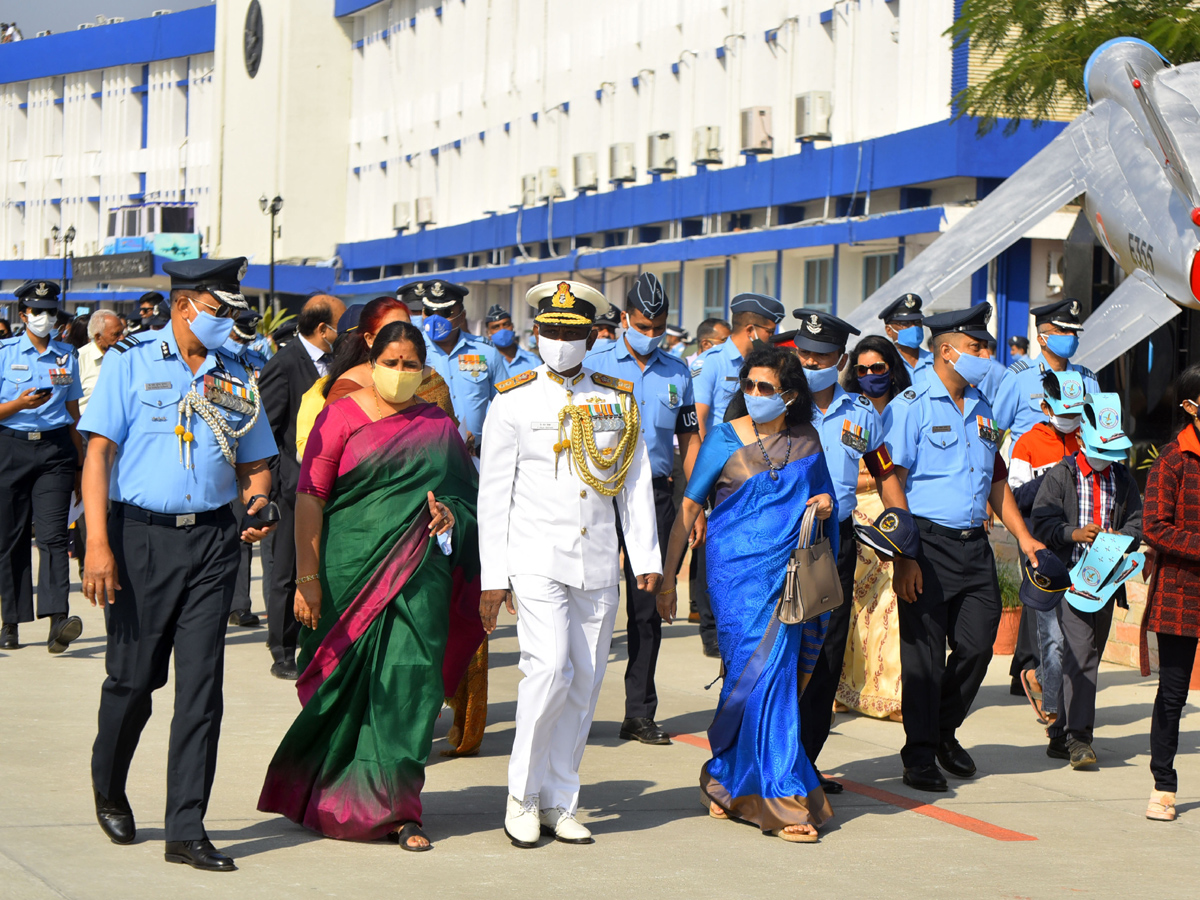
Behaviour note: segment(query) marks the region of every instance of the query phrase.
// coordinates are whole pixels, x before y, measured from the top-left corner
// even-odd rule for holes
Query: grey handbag
[[[802,521],[799,541],[788,562],[784,585],[775,614],[783,625],[790,625],[806,622],[840,606],[844,599],[836,561],[829,538],[821,535],[822,529],[816,518],[816,503],[807,508]]]

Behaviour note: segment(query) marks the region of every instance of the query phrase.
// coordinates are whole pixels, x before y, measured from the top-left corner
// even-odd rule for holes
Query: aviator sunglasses
[[[749,378],[743,378],[741,381],[741,386],[743,393],[748,394],[754,393],[757,388],[757,394],[764,397],[769,397],[782,392],[782,389],[771,383],[762,381],[755,381]]]
[[[855,365],[856,374],[860,377],[870,374],[881,375],[886,373],[890,370],[886,362],[878,362],[869,366],[863,365]]]

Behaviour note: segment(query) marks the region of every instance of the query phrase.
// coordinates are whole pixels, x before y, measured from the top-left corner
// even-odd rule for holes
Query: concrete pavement
[[[1008,695],[1007,658],[995,660],[976,707],[959,734],[983,774],[968,782],[953,779],[946,795],[920,794],[900,784],[901,725],[855,716],[840,716],[821,760],[824,771],[853,781],[852,790],[831,799],[836,814],[817,845],[791,845],[736,824],[710,820],[701,805],[697,782],[717,688],[703,689],[716,674],[716,661],[703,658],[694,624],[667,626],[659,669],[660,723],[684,737],[670,747],[646,747],[617,739],[623,708],[624,631],[619,629],[584,764],[581,818],[596,834],[595,845],[578,847],[549,843],[525,852],[511,847],[501,831],[517,680],[515,626],[506,614],[492,642],[489,726],[480,757],[440,759],[449,717],[443,714],[424,792],[426,829],[437,846],[432,853],[409,855],[390,843],[350,844],[326,840],[255,808],[266,765],[298,707],[293,685],[270,677],[264,629],[230,629],[227,654],[224,725],[219,767],[206,825],[214,842],[237,859],[240,872],[216,876],[162,861],[165,758],[174,684],[162,689],[133,765],[128,792],[140,826],[137,844],[122,848],[109,843],[95,823],[88,762],[104,665],[103,617],[75,595],[72,608],[84,616],[84,636],[59,658],[45,652],[45,622],[21,626],[24,649],[0,654],[0,898],[381,897],[529,897],[700,898],[803,895],[908,898],[1115,896],[1195,897],[1200,875],[1200,759],[1200,714],[1189,704],[1182,724],[1180,819],[1172,824],[1149,822],[1142,815],[1152,784],[1147,765],[1149,718],[1156,682],[1106,663],[1101,678],[1097,771],[1077,772],[1044,754],[1045,739],[1025,700]]]

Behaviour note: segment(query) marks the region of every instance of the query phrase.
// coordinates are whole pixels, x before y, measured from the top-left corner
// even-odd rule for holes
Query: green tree
[[[1056,109],[1084,104],[1083,69],[1091,53],[1103,42],[1121,36],[1138,37],[1152,44],[1173,64],[1200,59],[1200,2],[1181,3],[1168,0],[962,0],[960,15],[948,32],[956,48],[967,43],[975,60],[1001,62],[986,78],[959,91],[954,98],[955,118],[965,115],[977,117],[979,134],[987,133],[1002,119],[1006,135],[1016,131],[1019,119],[1032,119],[1035,126],[1054,116]]]

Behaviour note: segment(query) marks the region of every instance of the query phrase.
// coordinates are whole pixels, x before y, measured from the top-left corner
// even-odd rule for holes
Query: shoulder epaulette
[[[1079,369],[1079,373],[1082,377],[1086,378],[1090,378],[1094,380],[1098,380],[1096,375],[1091,369],[1080,365]]]
[[[894,399],[903,400],[908,403],[914,402],[926,390],[927,386],[926,387],[916,388],[909,388],[905,390]]]
[[[863,395],[859,394],[854,396],[856,398],[855,402],[862,406],[867,407],[873,406],[872,405],[869,399]]]
[[[1030,363],[1025,359],[1020,359],[1009,365],[1009,370],[1015,374],[1030,368]]]
[[[530,383],[536,379],[538,374],[536,370],[530,370],[503,381],[495,385],[497,391],[503,393],[525,384]]]
[[[143,343],[129,336],[116,342],[111,348],[116,350],[120,353],[124,353],[133,348],[141,345]]]
[[[624,393],[633,393],[634,387],[631,382],[623,380],[601,373],[597,373],[593,372],[591,375],[592,381],[596,384]]]

